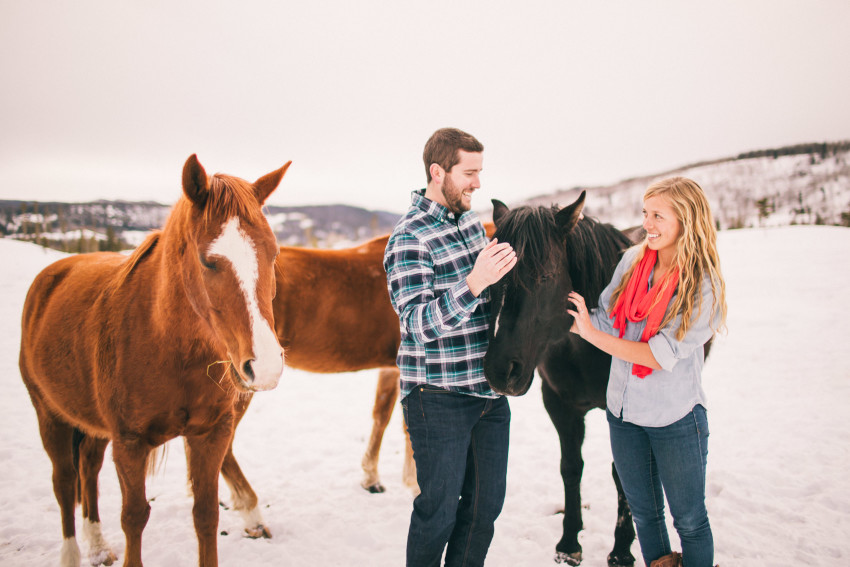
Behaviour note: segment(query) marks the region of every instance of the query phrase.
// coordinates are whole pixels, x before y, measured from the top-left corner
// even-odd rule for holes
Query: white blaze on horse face
[[[502,293],[501,298],[500,307],[498,311],[494,327],[494,337],[498,333],[500,324],[500,320],[502,312],[504,307],[505,295],[506,294]]]
[[[272,390],[277,384],[283,371],[283,358],[281,349],[274,332],[260,312],[257,295],[258,272],[257,249],[250,237],[240,229],[238,217],[233,217],[223,225],[221,234],[209,247],[207,254],[226,258],[232,266],[246,303],[252,335],[252,346],[254,359],[252,363],[254,378],[251,387],[256,390]]]

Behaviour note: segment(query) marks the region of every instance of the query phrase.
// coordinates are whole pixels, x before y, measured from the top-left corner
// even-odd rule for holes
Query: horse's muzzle
[[[529,373],[520,360],[514,359],[507,362],[506,369],[504,376],[504,386],[497,386],[493,387],[494,391],[500,394],[512,396],[521,396],[529,391],[533,378],[533,369]],[[490,385],[493,386],[492,380]]]

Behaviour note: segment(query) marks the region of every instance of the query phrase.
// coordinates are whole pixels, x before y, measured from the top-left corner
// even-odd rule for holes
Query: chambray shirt
[[[653,354],[662,369],[653,371],[643,379],[632,374],[632,363],[613,357],[607,390],[607,408],[616,416],[622,416],[624,421],[647,427],[660,427],[672,424],[685,416],[698,404],[707,407],[705,393],[702,386],[701,375],[704,364],[703,346],[713,335],[711,324],[717,325],[719,314],[715,314],[715,320],[711,319],[714,298],[708,276],[701,285],[701,309],[683,339],[677,341],[676,333],[681,321],[681,313],[647,341]],[[618,338],[620,330],[613,328],[614,319],[608,316],[611,295],[641,249],[637,246],[626,251],[616,269],[611,282],[600,295],[599,306],[591,311],[591,318],[595,327]],[[623,339],[639,342],[646,320],[635,323],[627,319],[627,327]]]
[[[428,384],[452,391],[488,398],[498,397],[489,386],[483,372],[483,358],[486,351],[489,309],[487,289],[475,298],[465,281],[479,253],[488,241],[483,227],[475,212],[466,212],[458,218],[446,208],[424,197],[425,189],[412,192],[412,206],[395,227],[388,241],[383,262],[392,306],[399,316],[401,337],[397,360],[400,371],[400,397],[405,398],[416,385]]]

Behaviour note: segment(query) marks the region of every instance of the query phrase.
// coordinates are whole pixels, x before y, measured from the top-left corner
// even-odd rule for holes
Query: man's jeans
[[[707,567],[713,565],[713,539],[705,504],[705,474],[708,450],[707,443],[709,434],[706,411],[701,405],[696,405],[683,419],[664,427],[642,427],[626,422],[606,410],[615,465],[634,518],[642,554],[647,566],[652,561],[670,553],[671,549],[665,522],[664,499],[665,494],[681,542],[684,567]]]
[[[413,449],[420,494],[414,501],[407,543],[407,567],[438,567],[444,548],[448,542],[445,561],[447,567],[482,566],[494,532],[494,523],[501,511],[505,497],[510,418],[510,410],[507,398],[489,399],[451,392],[430,386],[418,386],[401,402]]]

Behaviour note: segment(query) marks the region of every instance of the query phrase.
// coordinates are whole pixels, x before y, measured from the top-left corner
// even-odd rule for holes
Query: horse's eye
[[[212,271],[216,271],[217,267],[215,261],[208,258],[201,254],[199,257],[201,264],[206,268]]]

